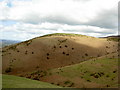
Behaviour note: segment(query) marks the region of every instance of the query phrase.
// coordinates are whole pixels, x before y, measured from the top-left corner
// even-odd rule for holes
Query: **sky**
[[[0,0],[0,35],[1,35],[0,39],[19,40],[23,41],[27,40],[40,36],[53,33],[72,33],[85,35],[97,37],[103,37],[113,35],[117,35],[118,33],[118,1],[120,0]]]

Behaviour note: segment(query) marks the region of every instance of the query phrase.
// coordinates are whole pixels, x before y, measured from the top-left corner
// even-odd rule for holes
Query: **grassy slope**
[[[51,70],[46,73],[52,73],[49,76],[50,76],[54,75],[58,75],[64,78],[68,78],[62,83],[67,83],[71,82],[74,83],[73,87],[76,87],[76,84],[79,83],[74,80],[77,76],[78,81],[80,80],[84,80],[81,83],[83,84],[79,87],[88,87],[86,86],[90,83],[95,83],[101,87],[117,87],[118,75],[117,77],[118,73],[117,66],[118,65],[117,58],[115,60],[115,58],[113,59],[106,58],[102,59],[86,61],[82,63],[74,65],[68,66],[61,68]],[[49,35],[44,35],[46,36],[50,36],[55,35],[60,36],[58,35],[63,36],[72,36],[70,35],[75,36],[71,34],[51,34]],[[53,78],[55,81],[56,82],[58,78]],[[30,86],[34,87],[34,84],[29,85]],[[45,78],[48,77],[48,76],[49,75],[45,76]],[[59,81],[56,83],[59,84]],[[23,82],[25,81],[21,81],[21,83]],[[115,72],[115,73],[112,72],[116,71]],[[62,86],[61,83],[60,86]],[[13,85],[8,85],[11,86]],[[81,34],[80,36],[82,36]],[[26,84],[28,85],[28,83]],[[98,87],[97,85],[96,87]],[[103,73],[105,74],[102,74]],[[35,87],[36,89],[36,86]],[[42,87],[43,89],[43,86]]]
[[[32,80],[21,77],[11,76],[13,75],[5,75],[1,76],[3,77],[2,85],[3,83],[2,87],[3,85],[3,88],[60,88],[60,87],[47,83],[39,81]]]
[[[84,36],[89,37],[85,35],[78,34],[66,33],[52,33],[54,34],[49,34],[41,36],[41,37],[52,36]]]
[[[73,82],[75,86],[75,83],[77,83],[73,81],[76,77],[79,78],[84,79],[83,83],[82,81],[84,87],[87,87],[87,84],[85,83],[95,83],[99,85],[99,87],[117,87],[118,83],[117,85],[118,81],[118,59],[116,58],[112,59],[106,58],[102,59],[92,60],[86,61],[84,62],[79,64],[68,66],[61,68],[51,70],[48,72],[52,74],[50,75],[59,75],[63,77],[66,77],[69,82]]]

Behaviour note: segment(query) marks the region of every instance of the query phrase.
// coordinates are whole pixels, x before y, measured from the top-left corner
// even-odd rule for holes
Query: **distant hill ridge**
[[[0,47],[2,47],[10,45],[21,42],[22,41],[12,40],[0,39]]]

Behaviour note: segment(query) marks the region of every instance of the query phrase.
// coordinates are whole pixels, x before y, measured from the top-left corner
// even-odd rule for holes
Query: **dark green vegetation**
[[[120,41],[120,37],[114,38],[116,37],[108,37],[107,40],[110,41],[114,41],[119,42]]]
[[[14,76],[10,75],[2,75],[3,78],[2,85],[3,88],[61,88],[61,87],[47,83],[39,81],[37,81],[25,78],[21,77]]]

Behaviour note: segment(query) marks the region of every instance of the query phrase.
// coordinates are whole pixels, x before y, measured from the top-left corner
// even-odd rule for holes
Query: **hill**
[[[117,68],[118,62],[118,58],[110,59],[112,58],[102,58],[98,59],[95,59],[83,62],[78,64],[67,66],[60,68],[53,69],[49,70],[45,73],[48,73],[44,76],[40,78],[41,80],[46,82],[53,83],[53,84],[65,87],[69,87],[82,88],[104,88],[108,87],[110,88],[114,88],[118,87],[118,66]],[[34,75],[37,75],[42,73],[38,71],[35,72],[37,72],[36,74],[32,74],[31,77]]]
[[[103,68],[105,69],[105,74],[109,73],[108,68],[110,68],[111,63],[114,63],[113,59],[117,60],[115,58],[118,58],[118,42],[111,41],[106,38],[96,38],[88,36],[75,34],[64,34],[60,33],[58,34],[53,34],[47,35],[40,37],[35,38],[27,41],[12,45],[3,48],[2,52],[2,56],[3,60],[2,61],[3,65],[2,69],[4,74],[10,74],[29,78],[31,79],[54,83],[56,82],[57,85],[66,86],[60,83],[62,82],[63,84],[63,80],[71,80],[69,76],[70,74],[71,73],[76,73],[75,75],[73,74],[74,78],[72,82],[76,84],[74,86],[73,83],[67,86],[76,87],[83,87],[83,85],[78,86],[79,82],[77,78],[80,78],[81,81],[81,69],[84,71],[85,67],[84,67],[79,70],[75,72],[71,72],[71,68],[76,68],[76,63],[77,64],[88,63],[88,71],[94,68],[96,68],[94,71],[96,73],[100,73],[95,71],[99,69],[97,69],[97,67],[96,63],[92,62],[90,63],[95,63],[90,65],[89,66],[89,61],[93,59],[98,59],[102,57],[103,61],[104,62],[99,62],[100,61],[102,61],[102,60],[98,60],[99,64],[100,63],[100,65],[104,63],[106,64],[106,60],[111,62],[108,62],[108,66],[99,67],[102,72]],[[69,67],[70,65],[70,71],[68,68],[69,73],[68,71],[67,78],[62,76],[58,77],[62,79],[58,80],[56,75],[55,77],[53,73],[52,75],[54,76],[48,77],[47,78],[48,72],[49,70],[53,71],[56,69],[62,69],[65,67]],[[84,79],[88,76],[88,80],[89,83],[85,85],[86,81],[83,80],[82,84],[84,84],[84,87],[93,87],[90,85],[94,83],[90,83],[89,80],[98,84],[95,84],[95,87],[107,87],[108,84],[112,88],[111,84],[116,84],[117,83],[107,83],[103,85],[99,84],[104,80],[102,78],[98,79],[95,79],[98,81],[94,82],[94,81],[94,77],[92,81],[88,74]],[[78,77],[76,75],[78,72],[80,76]],[[115,63],[116,68],[118,66],[117,63]],[[113,76],[117,77],[117,73]],[[115,79],[114,82],[117,82],[117,79]],[[71,67],[73,65],[75,65],[74,67]],[[108,78],[104,76],[103,78]],[[53,81],[52,80],[57,80],[55,81],[51,82]],[[110,79],[112,78],[114,77],[110,77]],[[50,81],[49,79],[50,77],[51,79]],[[51,73],[52,72],[48,73],[51,74]],[[109,82],[109,78],[108,81]]]

